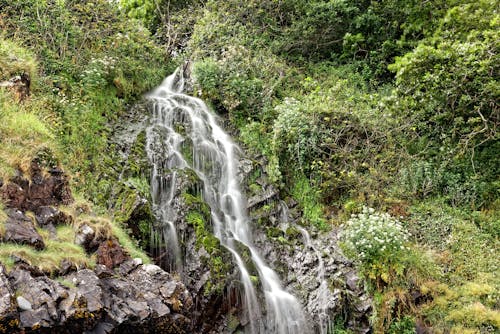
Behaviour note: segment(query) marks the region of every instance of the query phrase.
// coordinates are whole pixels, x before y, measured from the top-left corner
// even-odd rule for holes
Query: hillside
[[[174,167],[150,172],[156,158],[150,151],[148,103],[142,98],[180,65],[187,81],[184,91],[205,101],[241,148],[244,190],[256,246],[283,280],[286,288],[306,301],[313,288],[301,285],[292,276],[308,276],[299,260],[311,251],[322,263],[331,251],[335,260],[323,276],[331,291],[342,290],[342,305],[358,304],[345,296],[345,290],[371,299],[369,326],[376,333],[494,333],[500,329],[499,276],[500,189],[499,98],[499,4],[495,1],[442,0],[438,1],[264,0],[119,1],[0,1],[0,237],[0,261],[12,277],[22,263],[55,280],[80,269],[122,268],[126,258],[141,258],[144,264],[155,263],[183,282],[195,302],[195,309],[169,305],[172,312],[189,318],[198,333],[207,332],[213,315],[212,333],[245,331],[245,322],[233,297],[237,265],[231,254],[235,251],[216,236],[207,196],[203,196],[200,171]],[[175,207],[185,262],[184,270],[177,268],[154,206],[159,202]],[[329,315],[328,325],[314,326],[322,333],[362,332],[350,322],[361,318],[345,310]],[[156,175],[166,181],[179,176],[174,198],[166,202],[154,192]],[[240,251],[255,286],[264,284],[250,263],[251,242]],[[94,240],[77,244],[85,225],[94,231]],[[31,237],[18,239],[13,230],[22,220]],[[355,266],[361,282],[350,287],[350,266]],[[180,115],[175,130],[183,136],[189,129]],[[119,264],[109,248],[120,249],[125,257]],[[191,146],[182,147],[186,161],[194,159]],[[47,206],[52,209],[53,223],[43,221]],[[285,223],[280,215],[285,206],[290,211]],[[343,252],[351,264],[340,265]],[[311,233],[312,245],[302,240]],[[343,274],[338,283],[333,269]]]

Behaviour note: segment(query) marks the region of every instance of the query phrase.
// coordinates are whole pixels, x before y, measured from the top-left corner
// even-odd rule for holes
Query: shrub
[[[358,263],[362,274],[367,278],[375,282],[378,286],[384,283],[388,283],[392,280],[394,276],[402,276],[405,268],[404,255],[409,249],[407,246],[409,234],[397,219],[386,213],[377,213],[374,209],[370,208],[364,207],[362,213],[352,216],[343,227],[344,229],[341,233],[341,246],[346,255]]]

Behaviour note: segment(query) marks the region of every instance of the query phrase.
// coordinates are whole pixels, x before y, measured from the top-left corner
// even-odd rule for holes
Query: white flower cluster
[[[107,76],[114,70],[117,59],[113,57],[107,56],[103,56],[105,57],[97,59],[92,57],[87,68],[82,72],[81,77],[84,83],[91,86],[97,86],[105,84]]]
[[[375,262],[385,258],[386,259],[399,256],[401,252],[409,249],[404,245],[407,245],[409,234],[398,220],[386,213],[378,213],[372,208],[364,207],[362,213],[356,215],[352,215],[346,224],[342,226],[341,238],[343,242],[343,248],[347,255],[355,260],[363,262]]]

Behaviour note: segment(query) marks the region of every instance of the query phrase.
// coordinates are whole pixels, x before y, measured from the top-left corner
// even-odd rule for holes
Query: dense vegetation
[[[48,148],[71,171],[75,190],[102,208],[106,207],[115,176],[113,147],[108,147],[109,123],[115,121],[142,93],[161,81],[174,62],[191,59],[195,84],[193,92],[208,101],[216,112],[227,118],[249,153],[266,158],[268,179],[279,187],[283,196],[291,196],[302,205],[304,226],[322,230],[344,225],[343,246],[346,254],[357,262],[375,300],[373,322],[376,333],[413,333],[415,325],[432,327],[435,332],[468,333],[493,333],[500,329],[499,293],[500,167],[499,121],[499,5],[495,0],[383,1],[321,0],[205,0],[180,1],[122,0],[119,7],[106,1],[0,1],[0,82],[24,71],[33,78],[32,99],[19,106],[7,92],[0,90],[1,170],[3,177],[13,174],[13,168],[23,169],[41,148]]]

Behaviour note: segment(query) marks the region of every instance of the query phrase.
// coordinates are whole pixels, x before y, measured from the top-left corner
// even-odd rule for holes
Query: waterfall
[[[324,262],[320,251],[315,247],[307,230],[296,224],[292,225],[301,233],[305,247],[311,249],[314,253],[318,261],[317,271],[318,270],[316,279],[320,284],[318,288],[310,296],[313,300],[314,305],[319,305],[318,314],[319,321],[317,325],[319,330],[319,334],[326,334],[331,333],[334,329],[331,327],[333,326],[328,310],[329,303],[328,296],[330,295],[328,292],[328,283],[326,279],[326,274]],[[281,230],[286,231],[290,224],[289,219],[289,209],[287,205],[284,201],[279,201]]]
[[[167,243],[168,253],[172,255],[170,262],[172,268],[178,271],[182,270],[182,262],[175,225],[176,218],[172,205],[176,183],[176,171],[191,167],[203,183],[202,196],[205,202],[210,206],[215,235],[232,254],[239,269],[242,285],[246,310],[250,324],[246,328],[247,333],[256,334],[308,334],[310,330],[303,313],[302,307],[294,296],[284,290],[276,273],[268,266],[254,247],[246,209],[246,202],[237,179],[239,149],[229,136],[217,123],[216,118],[201,100],[182,93],[184,85],[183,70],[178,70],[147,96],[152,102],[152,124],[147,130],[147,145],[148,157],[153,165],[151,184],[154,214],[157,219],[156,231],[160,231],[160,242]],[[265,301],[265,310],[261,309],[256,290],[238,248],[239,243],[243,245],[249,250],[254,264],[258,272]]]
[[[317,280],[320,284],[319,288],[315,292],[316,296],[312,298],[316,298],[315,304],[321,306],[318,313],[319,321],[319,334],[327,334],[331,332],[331,320],[329,315],[327,311],[329,302],[326,298],[329,296],[328,291],[328,283],[325,277],[325,268],[323,259],[320,252],[314,245],[311,240],[310,236],[307,230],[299,226],[295,226],[301,233],[303,237],[305,246],[312,249],[318,259],[318,269]]]

